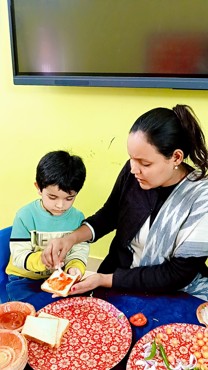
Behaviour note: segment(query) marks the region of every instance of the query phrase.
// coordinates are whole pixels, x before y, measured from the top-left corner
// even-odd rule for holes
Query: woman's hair
[[[194,112],[193,112],[192,108],[186,105],[176,105],[172,110],[167,108],[155,108],[145,113],[137,119],[131,128],[129,133],[134,133],[141,130],[146,136],[148,142],[156,147],[159,152],[167,158],[171,157],[176,149],[182,150],[184,154],[184,159],[190,158],[196,168],[200,170],[200,173],[196,179],[200,179],[205,177],[208,167],[208,152],[206,146],[205,137],[200,127]]]
[[[65,151],[60,150],[47,153],[44,157],[42,157],[37,166],[36,173],[36,180],[39,187],[41,191],[45,188],[50,185],[58,185],[59,189],[69,194],[73,191],[79,192],[83,185],[86,177],[86,169],[84,164],[81,158],[75,155],[71,155]]]

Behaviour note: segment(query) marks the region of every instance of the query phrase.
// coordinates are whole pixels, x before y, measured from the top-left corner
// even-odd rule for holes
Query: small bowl
[[[36,312],[35,308],[31,304],[17,301],[12,301],[2,304],[0,304],[0,329],[15,330],[21,331],[25,321],[27,315],[31,315],[35,316]]]
[[[198,319],[199,322],[207,327],[208,327],[208,302],[205,302],[198,306],[198,307],[196,311],[196,315]]]
[[[23,370],[27,364],[28,358],[28,352],[27,341],[23,335],[16,330],[7,330],[1,329],[0,332],[0,370]]]

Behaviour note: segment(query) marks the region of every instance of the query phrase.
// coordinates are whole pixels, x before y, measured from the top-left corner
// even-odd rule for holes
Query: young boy
[[[30,203],[23,207],[18,211],[14,220],[10,242],[10,247],[11,255],[9,263],[6,269],[8,276],[7,292],[10,300],[24,301],[32,304],[38,309],[53,301],[51,294],[42,291],[40,287],[44,280],[50,276],[53,271],[48,269],[41,261],[41,255],[49,240],[53,238],[63,237],[78,227],[84,219],[83,213],[72,206],[76,197],[84,183],[86,175],[86,168],[81,158],[62,150],[50,152],[43,157],[38,164],[36,171],[36,180],[35,185],[41,198]],[[84,274],[89,252],[89,247],[88,243],[82,243],[76,245],[70,250],[65,259],[63,267],[64,271],[72,274],[79,273],[81,278]]]

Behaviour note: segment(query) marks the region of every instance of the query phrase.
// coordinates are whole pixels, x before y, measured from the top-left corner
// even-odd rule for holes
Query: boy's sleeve
[[[10,248],[12,263],[15,266],[21,269],[24,269],[35,272],[41,272],[46,270],[45,265],[41,261],[41,251],[34,253],[33,248],[31,241],[31,234],[27,227],[18,213],[17,214],[14,220],[12,228],[12,232],[10,240]]]
[[[13,223],[11,236],[10,239],[10,249],[12,261],[13,265],[19,268],[24,269],[25,269],[25,262],[28,256],[32,251],[32,247],[31,242],[30,233],[20,216],[17,214],[15,218]]]
[[[27,257],[26,262],[26,269],[30,271],[37,272],[42,272],[46,270],[46,268],[44,264],[42,263],[41,258],[42,251],[38,251],[34,253],[32,253]]]
[[[71,260],[65,267],[64,270],[67,274],[68,273],[68,269],[73,268],[78,268],[80,271],[82,275],[83,276],[85,272],[86,268],[86,265],[80,260],[75,259]]]
[[[80,267],[85,273],[85,270],[87,263],[90,247],[89,248],[89,243],[85,242],[77,244],[75,244],[67,254],[65,258],[65,266],[64,270],[67,271],[70,267],[76,267],[80,269]]]

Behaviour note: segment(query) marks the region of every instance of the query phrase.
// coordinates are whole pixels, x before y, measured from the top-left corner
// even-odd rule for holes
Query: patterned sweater
[[[61,237],[79,227],[84,217],[83,213],[75,208],[73,206],[63,214],[59,216],[52,215],[41,206],[40,200],[36,200],[21,208],[17,213],[13,223],[12,232],[10,240],[10,248],[11,254],[9,263],[6,269],[6,273],[9,274],[35,279],[47,278],[53,272],[47,269],[41,260],[41,255],[43,250],[47,245],[50,239],[54,238]],[[73,247],[67,254],[65,258],[65,265],[64,270],[66,271],[71,267],[76,267],[80,269],[83,275],[86,265],[89,252],[89,243],[81,243],[73,246]]]

